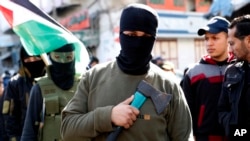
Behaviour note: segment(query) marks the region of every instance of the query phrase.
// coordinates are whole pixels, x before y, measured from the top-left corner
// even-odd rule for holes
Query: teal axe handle
[[[131,104],[130,105],[138,109],[139,110],[146,100],[146,97],[140,92],[136,91],[134,95],[134,98]]]
[[[134,95],[134,98],[131,104],[130,105],[138,109],[140,109],[142,105],[143,105],[146,100],[146,97],[141,93],[137,91],[136,91]],[[123,129],[123,127],[117,127],[116,130],[110,133],[107,138],[106,141],[116,141],[118,136]]]

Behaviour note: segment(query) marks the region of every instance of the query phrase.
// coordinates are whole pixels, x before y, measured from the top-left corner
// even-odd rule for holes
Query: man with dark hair
[[[158,57],[152,59],[151,62],[155,64],[161,68],[162,68],[162,67],[164,63],[164,59],[162,57],[158,56]]]
[[[52,64],[47,67],[47,75],[41,78],[37,82],[37,84],[32,87],[30,94],[30,98],[26,117],[22,135],[21,140],[24,141],[50,141],[61,140],[60,133],[61,115],[61,111],[67,103],[72,97],[75,91],[79,81],[75,72],[75,53],[74,55],[75,46],[71,44],[67,44],[49,53],[49,57]]]
[[[26,50],[22,47],[21,47],[20,51],[19,72],[14,76],[11,79],[7,85],[4,92],[4,96],[3,109],[1,110],[4,116],[5,120],[5,126],[7,134],[9,139],[7,140],[19,141],[23,130],[24,121],[26,116],[26,111],[30,94],[31,87],[36,83],[35,78],[43,76],[45,73],[45,64],[41,58],[40,56],[32,56],[27,54]]]
[[[222,17],[217,16],[208,21],[206,26],[200,28],[197,32],[199,36],[204,36],[207,54],[208,55],[203,56],[199,62],[188,66],[188,69],[182,81],[181,85],[183,89],[185,95],[192,115],[194,135],[197,141],[225,141],[225,136],[222,125],[218,124],[218,115],[217,108],[218,100],[220,95],[225,68],[226,68],[233,57],[228,50],[228,44],[227,42],[229,21]]]
[[[88,69],[92,68],[94,66],[99,63],[99,59],[97,57],[93,56],[90,58],[90,61],[87,68]]]
[[[164,75],[164,71],[150,62],[152,58],[151,52],[155,41],[158,23],[158,17],[157,12],[148,6],[143,4],[132,4],[123,9],[120,21],[120,38],[121,50],[116,60],[100,64],[85,72],[82,77],[75,94],[62,113],[62,119],[61,134],[64,141],[77,141],[94,140],[103,141],[116,138],[112,138],[113,133],[124,128],[118,136],[117,140],[122,141],[189,141],[193,140],[192,133],[192,125],[190,112],[182,91],[179,85]],[[157,113],[157,106],[154,105],[153,98],[146,98],[145,102],[139,110],[130,104],[136,96],[132,95],[137,89],[137,87],[143,80],[147,82],[160,92],[162,92],[162,95],[152,95],[169,99],[161,106],[163,111]]]
[[[227,68],[225,74],[225,78],[223,82],[222,92],[221,96],[219,100],[218,108],[219,114],[219,122],[224,125],[225,130],[227,136],[229,136],[230,141],[250,141],[250,86],[249,88],[250,80],[250,36],[250,15],[244,15],[233,19],[229,27],[229,33],[228,42],[230,46],[230,49],[236,57],[236,61]]]

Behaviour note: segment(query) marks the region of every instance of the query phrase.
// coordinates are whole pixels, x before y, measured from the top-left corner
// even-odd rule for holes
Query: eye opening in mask
[[[122,33],[125,35],[129,36],[138,37],[152,37],[152,35],[144,32],[142,31],[123,31]]]
[[[34,62],[42,60],[40,57],[35,56],[32,56],[28,57],[23,60],[25,63]]]
[[[52,60],[59,63],[68,63],[73,61],[75,56],[74,53],[75,52],[51,52],[50,55]]]

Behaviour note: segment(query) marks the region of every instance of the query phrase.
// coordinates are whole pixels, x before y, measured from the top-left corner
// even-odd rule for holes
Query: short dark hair
[[[90,63],[88,64],[93,64],[91,63],[95,62],[99,63],[99,59],[97,57],[93,56],[90,58]]]
[[[245,15],[234,18],[229,26],[229,29],[231,29],[235,27],[236,27],[236,31],[234,36],[237,38],[242,39],[246,36],[250,35],[250,14],[246,14],[248,15]]]

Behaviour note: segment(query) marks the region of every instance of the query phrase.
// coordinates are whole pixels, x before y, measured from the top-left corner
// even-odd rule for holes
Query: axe
[[[146,100],[147,97],[150,97],[153,102],[155,107],[158,114],[161,114],[164,110],[170,101],[172,97],[172,95],[164,93],[160,92],[162,91],[157,90],[151,85],[145,81],[143,80],[142,80],[137,87],[137,90],[134,95],[134,98],[131,104],[130,105],[138,109],[140,109],[142,105],[143,105]],[[122,131],[123,127],[117,127],[116,130],[110,133],[107,138],[106,141],[116,141],[117,138],[121,131]]]

